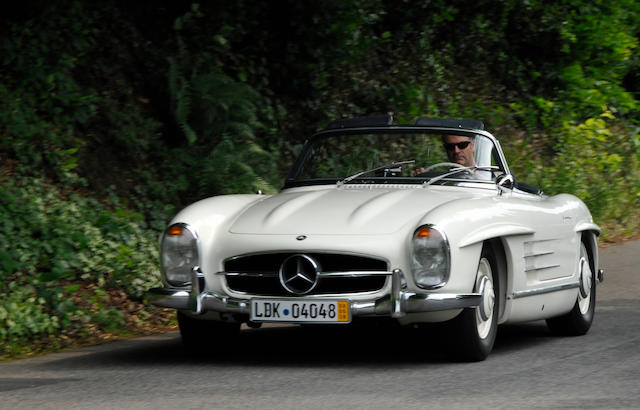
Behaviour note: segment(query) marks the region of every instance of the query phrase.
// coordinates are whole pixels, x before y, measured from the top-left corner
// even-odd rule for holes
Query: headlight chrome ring
[[[191,272],[194,266],[200,266],[199,243],[198,236],[193,228],[187,224],[183,223],[176,223],[169,226],[166,230],[163,236],[161,250],[161,262],[164,280],[171,286],[181,287],[188,286],[191,282]]]
[[[428,224],[421,226],[415,230],[412,237],[411,260],[411,268],[414,280],[417,286],[426,289],[436,289],[445,285],[449,279],[450,269],[450,247],[446,235],[434,225]]]

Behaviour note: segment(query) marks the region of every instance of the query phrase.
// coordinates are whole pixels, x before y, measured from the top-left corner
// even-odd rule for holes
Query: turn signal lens
[[[428,238],[431,232],[431,227],[426,226],[420,228],[416,231],[415,236],[417,238]]]
[[[172,236],[180,235],[183,233],[184,229],[182,225],[173,225],[168,229],[167,234],[167,235]]]

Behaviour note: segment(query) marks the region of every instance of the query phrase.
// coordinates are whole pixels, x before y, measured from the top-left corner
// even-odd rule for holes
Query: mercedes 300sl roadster
[[[597,227],[583,201],[569,194],[546,196],[533,187],[522,185],[510,171],[498,141],[478,121],[420,118],[411,125],[394,125],[390,115],[334,121],[307,141],[278,195],[224,195],[201,200],[181,211],[171,222],[163,236],[161,254],[164,287],[150,290],[149,295],[155,305],[177,309],[181,337],[186,345],[213,345],[236,334],[243,322],[254,328],[265,322],[342,325],[383,319],[406,327],[443,321],[455,359],[474,361],[485,359],[492,349],[499,324],[544,320],[555,334],[584,335],[593,323],[596,283],[604,278],[598,264]]]

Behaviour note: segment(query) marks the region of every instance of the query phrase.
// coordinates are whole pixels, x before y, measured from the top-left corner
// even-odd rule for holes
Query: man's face
[[[474,155],[475,147],[475,139],[464,136],[448,135],[443,138],[444,146],[450,161],[469,167],[475,165]]]

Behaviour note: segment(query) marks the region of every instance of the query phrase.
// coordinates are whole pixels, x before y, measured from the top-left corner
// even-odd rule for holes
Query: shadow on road
[[[72,355],[48,362],[42,365],[57,369],[102,367],[141,366],[212,365],[299,367],[355,366],[365,368],[369,366],[404,366],[416,363],[451,363],[450,358],[446,354],[446,339],[440,336],[440,327],[432,327],[417,329],[388,326],[374,327],[355,327],[294,326],[290,327],[269,327],[258,329],[243,329],[237,339],[227,343],[212,343],[211,348],[202,352],[188,351],[183,347],[178,332],[125,341],[83,349]],[[555,340],[542,321],[514,326],[501,326],[491,357],[498,357]]]

